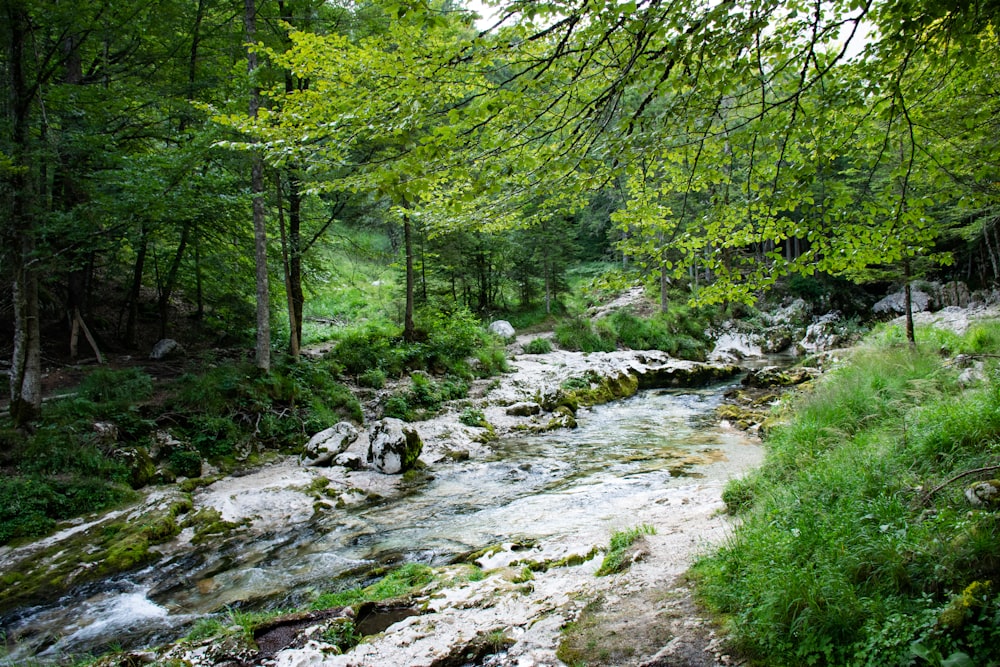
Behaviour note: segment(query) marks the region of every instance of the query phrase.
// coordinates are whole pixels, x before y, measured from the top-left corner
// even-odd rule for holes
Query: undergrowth
[[[953,480],[958,474],[1000,464],[1000,388],[995,360],[983,358],[986,379],[965,387],[957,381],[962,369],[947,357],[954,354],[994,354],[1000,351],[1000,324],[976,326],[962,337],[929,330],[918,330],[919,351],[910,351],[893,328],[876,330],[870,344],[825,378],[812,393],[798,397],[786,409],[786,422],[768,431],[766,464],[747,478],[730,483],[723,499],[743,520],[728,543],[717,553],[700,561],[694,569],[701,598],[723,617],[736,648],[755,665],[1000,665],[1000,514],[995,507],[970,505],[963,492],[970,483],[998,475],[986,471]]]
[[[647,318],[641,317],[624,310],[617,311],[611,315],[592,322],[583,318],[568,318],[555,327],[555,339],[561,348],[586,352],[613,351],[620,348],[643,350],[654,349],[661,350],[680,358],[703,360],[708,352],[708,331],[715,313],[710,309],[694,309],[684,305],[675,305],[665,314],[657,314]]]

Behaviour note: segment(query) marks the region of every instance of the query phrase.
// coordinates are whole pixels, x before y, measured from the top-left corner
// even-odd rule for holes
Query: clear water
[[[19,636],[19,645],[5,660],[13,665],[29,654],[50,662],[62,655],[100,651],[109,646],[134,647],[171,640],[184,633],[197,618],[233,607],[290,607],[307,602],[315,592],[340,589],[356,584],[373,565],[417,561],[440,565],[462,554],[500,542],[593,534],[596,543],[604,542],[608,525],[620,524],[664,487],[692,484],[692,478],[723,479],[753,463],[759,449],[741,433],[717,426],[713,413],[728,385],[702,390],[644,392],[630,399],[580,412],[578,429],[500,441],[490,459],[436,465],[403,496],[352,509],[331,510],[304,524],[249,540],[236,536],[220,546],[184,554],[140,572],[73,592],[53,606],[23,610],[6,628],[8,636]]]

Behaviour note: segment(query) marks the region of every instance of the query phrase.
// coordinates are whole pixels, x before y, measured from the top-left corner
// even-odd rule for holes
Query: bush
[[[550,342],[547,338],[535,338],[528,342],[524,347],[524,352],[527,354],[545,354],[551,352],[553,348]]]
[[[374,368],[367,370],[358,376],[358,384],[364,387],[367,387],[375,389],[383,389],[386,383],[386,373],[380,369]]]
[[[468,393],[468,384],[460,377],[449,375],[439,382],[422,372],[416,372],[411,377],[410,390],[395,394],[387,399],[383,407],[383,416],[399,418],[408,421],[414,421],[427,418],[439,412],[443,402],[465,398]]]
[[[480,410],[472,408],[465,408],[459,416],[460,423],[472,427],[484,427],[488,426],[488,423],[483,412]]]

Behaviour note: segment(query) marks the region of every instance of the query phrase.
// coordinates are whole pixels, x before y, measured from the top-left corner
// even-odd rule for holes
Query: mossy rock
[[[731,364],[718,364],[688,361],[672,363],[661,367],[645,369],[638,373],[638,389],[680,388],[699,387],[721,382],[737,375],[741,370],[738,366]]]
[[[104,562],[106,568],[115,571],[124,571],[155,560],[155,555],[150,553],[149,549],[150,543],[148,538],[141,533],[127,536],[122,540],[117,542],[110,547]]]
[[[968,486],[965,491],[965,496],[971,505],[982,508],[996,509],[1000,509],[1000,480],[994,479],[977,482]]]
[[[815,369],[803,367],[783,369],[773,366],[751,370],[743,380],[742,384],[749,387],[758,388],[785,387],[802,384],[815,378],[819,373]]]
[[[155,480],[157,473],[156,465],[145,447],[133,447],[117,450],[116,458],[128,468],[128,483],[134,489],[140,489]]]
[[[567,428],[572,429],[577,428],[577,422],[574,414],[567,406],[559,406],[553,412],[553,416],[548,423],[544,430],[553,430],[563,428]]]

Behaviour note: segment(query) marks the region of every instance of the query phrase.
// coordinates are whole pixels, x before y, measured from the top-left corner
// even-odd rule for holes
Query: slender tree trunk
[[[10,374],[10,414],[16,426],[24,426],[38,415],[41,405],[41,354],[38,295],[39,279],[34,263],[35,249],[32,215],[30,211],[31,193],[29,137],[29,119],[31,99],[24,72],[28,30],[27,11],[23,2],[5,2],[7,29],[9,33],[7,75],[10,93],[12,160],[16,167],[9,177],[10,188],[9,235],[5,242],[12,260],[12,294],[14,321],[12,364]]]
[[[415,282],[413,259],[412,224],[408,213],[404,213],[403,220],[405,264],[405,299],[404,322],[404,340],[411,342],[415,340],[414,308],[414,280]]]
[[[140,231],[140,239],[134,267],[132,283],[128,299],[128,312],[125,330],[125,340],[128,345],[133,347],[137,344],[136,337],[136,327],[138,315],[141,286],[148,246],[148,231],[144,224]]]
[[[182,228],[180,240],[172,262],[167,274],[165,282],[160,291],[158,302],[158,310],[160,318],[160,339],[166,338],[169,318],[169,304],[176,282],[177,275],[185,252],[192,223],[187,221]]]
[[[292,271],[290,258],[291,252],[286,225],[283,203],[283,196],[280,173],[276,178],[277,188],[278,216],[283,265],[284,280],[289,326],[289,353],[293,361],[298,361],[300,353],[301,334],[296,332],[296,320],[301,321],[297,315],[295,298],[293,294],[292,279]]]
[[[908,260],[904,262],[904,278],[905,282],[904,289],[904,304],[906,319],[906,338],[911,347],[916,347],[912,309],[911,275],[910,264]]]
[[[545,307],[547,315],[551,315],[551,300],[552,284],[551,277],[552,271],[548,262],[543,263],[544,277]]]
[[[269,287],[267,265],[267,243],[265,222],[263,164],[262,157],[255,151],[252,160],[251,182],[256,274],[256,323],[257,327],[256,340],[255,361],[258,368],[265,371],[270,371],[270,334]],[[249,106],[249,115],[253,118],[257,117],[260,104],[259,88],[254,81],[258,60],[256,52],[248,47],[247,54],[247,65],[251,86]],[[245,0],[244,15],[245,41],[249,44],[254,43],[256,38],[256,13],[255,0]]]
[[[297,172],[293,166],[288,168],[289,198],[289,282],[290,297],[292,302],[291,311],[295,319],[290,327],[295,339],[293,357],[297,359],[301,348],[302,336],[304,301],[304,293],[302,283],[302,257],[303,253],[301,232],[302,216],[301,210],[302,206],[301,183]]]

